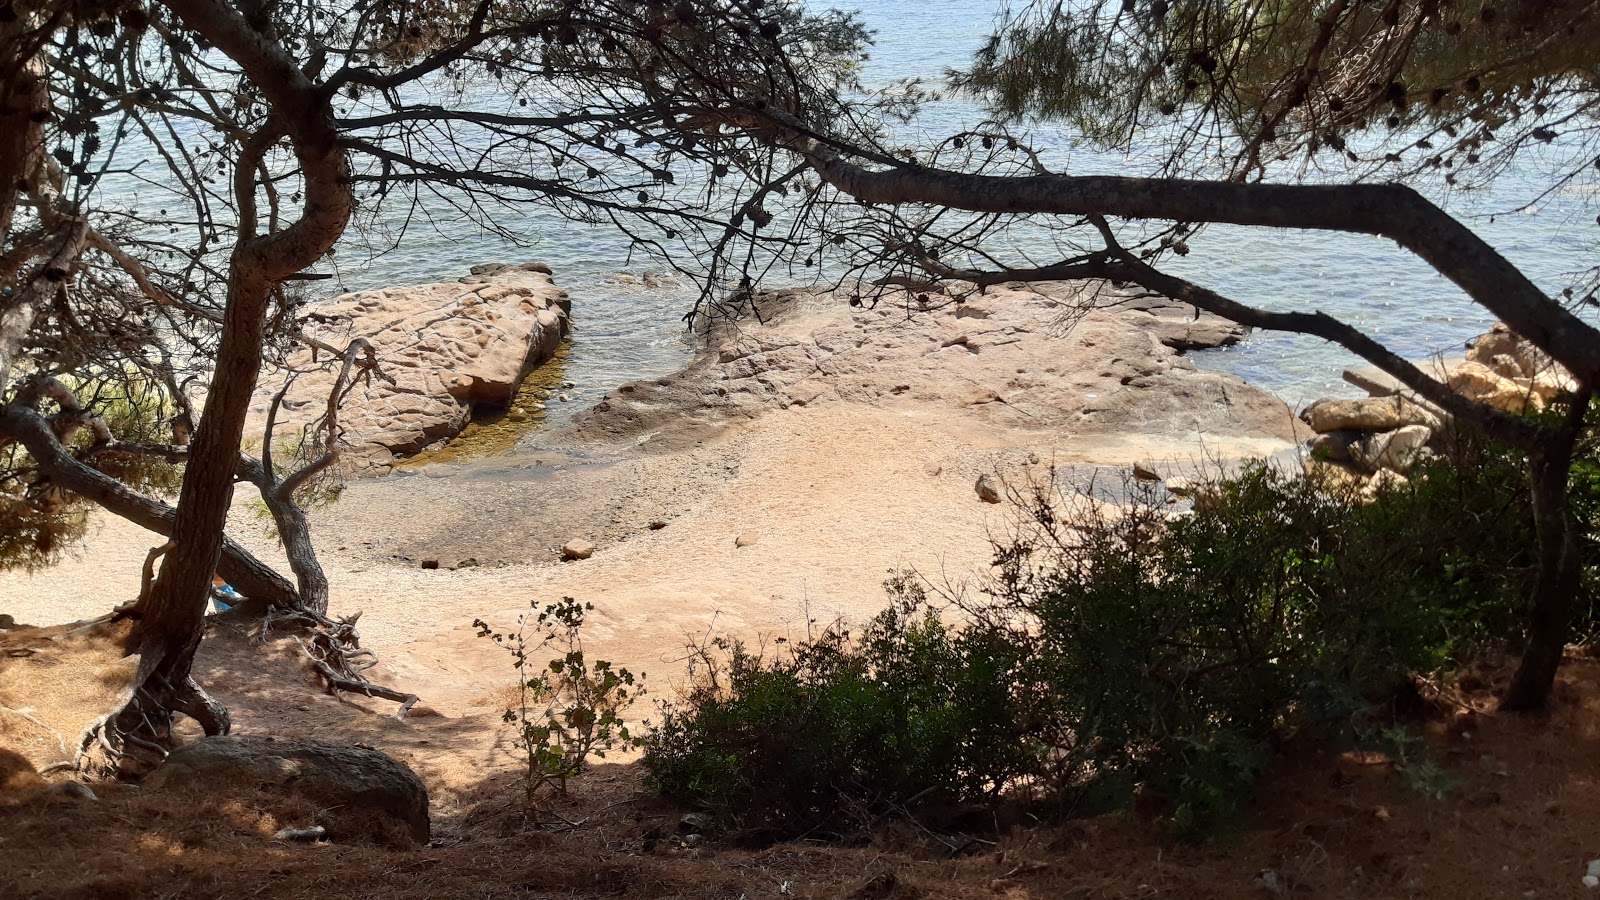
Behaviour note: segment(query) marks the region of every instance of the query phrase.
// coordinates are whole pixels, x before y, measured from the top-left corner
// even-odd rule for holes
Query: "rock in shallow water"
[[[382,375],[358,382],[344,404],[340,420],[350,457],[384,463],[393,457],[410,455],[461,432],[477,408],[502,409],[508,406],[525,374],[554,355],[569,330],[570,301],[565,291],[555,286],[546,265],[531,262],[520,266],[497,264],[476,266],[466,282],[424,284],[347,294],[310,306],[305,328],[323,343],[343,349],[356,337],[371,341]],[[322,416],[338,369],[326,354],[300,350],[287,360],[294,370],[311,370],[297,378],[279,413],[279,435],[291,434]],[[265,377],[251,408],[257,430],[283,378]]]

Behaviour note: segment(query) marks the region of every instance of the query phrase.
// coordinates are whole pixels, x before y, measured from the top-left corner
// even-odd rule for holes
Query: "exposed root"
[[[323,680],[329,693],[344,692],[390,700],[401,704],[394,717],[403,719],[420,698],[416,695],[367,681],[360,674],[378,664],[377,652],[359,645],[360,636],[355,626],[360,616],[360,612],[335,620],[308,610],[286,609],[274,606],[269,608],[263,619],[260,634],[263,639],[275,625],[287,624],[304,628],[309,634],[304,638],[295,635],[294,640]]]

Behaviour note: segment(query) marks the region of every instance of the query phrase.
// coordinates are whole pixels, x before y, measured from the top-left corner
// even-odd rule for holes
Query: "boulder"
[[[977,480],[974,486],[976,492],[980,499],[988,503],[999,504],[1002,499],[1002,490],[998,479],[992,474],[983,474]]]
[[[1318,434],[1307,443],[1307,449],[1312,459],[1334,462],[1351,462],[1351,447],[1362,439],[1363,432],[1341,429]]]
[[[569,331],[570,299],[553,282],[547,265],[531,263],[516,266],[500,264],[476,267],[462,282],[427,284],[353,293],[309,305],[305,329],[322,343],[343,349],[356,337],[372,343],[382,375],[357,382],[339,414],[347,457],[386,464],[393,457],[410,455],[462,431],[478,410],[499,410],[508,406],[526,373],[552,357]],[[337,371],[336,360],[304,348],[290,355],[287,369],[301,372],[283,401],[277,435],[291,435],[322,417]],[[251,408],[256,434],[285,375],[265,376]]]
[[[1367,481],[1361,490],[1361,498],[1368,503],[1373,502],[1382,491],[1402,487],[1408,483],[1408,478],[1390,469],[1381,469]]]
[[[277,739],[265,736],[218,736],[205,738],[176,750],[142,782],[146,788],[196,790],[218,797],[258,790],[307,798],[319,806],[330,839],[388,838],[397,829],[412,841],[425,846],[431,836],[426,786],[408,766],[379,751],[364,747]]]
[[[1438,414],[1430,408],[1402,395],[1384,397],[1353,399],[1330,398],[1317,401],[1306,408],[1299,417],[1316,432],[1322,434],[1336,431],[1385,432],[1412,425],[1438,426],[1440,422]]]
[[[1392,431],[1370,435],[1350,445],[1350,460],[1371,471],[1377,472],[1386,470],[1403,473],[1408,471],[1421,459],[1429,454],[1428,445],[1433,436],[1433,430],[1424,425],[1412,425]]]
[[[1520,383],[1499,373],[1483,362],[1468,360],[1451,373],[1449,383],[1451,388],[1467,398],[1507,412],[1518,413],[1530,408],[1536,410],[1543,409],[1545,403],[1541,395],[1533,390],[1530,381],[1525,379]]]
[[[1541,409],[1560,395],[1575,390],[1578,385],[1567,370],[1532,343],[1513,332],[1500,322],[1489,332],[1470,343],[1464,363],[1452,372],[1450,383],[1458,391],[1471,398],[1510,412]]]
[[[1364,483],[1363,475],[1352,466],[1345,463],[1309,458],[1304,461],[1303,467],[1307,478],[1320,483],[1323,487],[1337,491],[1357,491]]]
[[[587,541],[575,539],[567,542],[561,549],[562,559],[567,561],[587,559],[591,557],[595,549],[594,545]]]

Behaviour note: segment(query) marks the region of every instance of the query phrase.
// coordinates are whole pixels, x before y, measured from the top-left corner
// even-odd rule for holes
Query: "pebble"
[[[984,474],[979,477],[974,486],[977,495],[985,502],[996,504],[1001,502],[1002,496],[998,480],[993,474]]]
[[[736,547],[741,548],[758,543],[760,539],[760,534],[753,532],[748,532],[738,536],[735,541]]]

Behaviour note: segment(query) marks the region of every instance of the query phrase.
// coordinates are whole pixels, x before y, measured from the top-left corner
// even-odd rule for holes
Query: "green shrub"
[[[1201,831],[1235,816],[1278,742],[1301,735],[1320,739],[1377,734],[1380,712],[1413,693],[1413,677],[1451,667],[1485,646],[1518,638],[1531,557],[1531,528],[1515,460],[1492,454],[1461,467],[1441,459],[1430,463],[1405,484],[1384,489],[1369,501],[1348,489],[1255,465],[1216,485],[1210,500],[1191,514],[1170,518],[1154,488],[1133,487],[1129,512],[1106,518],[1089,507],[1058,527],[1053,516],[1036,516],[1042,526],[1002,552],[1003,574],[993,604],[975,611],[995,628],[1008,621],[1016,642],[1028,646],[1033,689],[1052,703],[1054,782],[1062,793],[1126,799],[1134,789],[1168,799],[1177,829]]]
[[[1001,635],[984,630],[951,631],[929,607],[921,590],[907,578],[896,578],[887,585],[897,601],[853,637],[840,626],[829,627],[812,640],[755,654],[739,643],[718,641],[700,651],[705,665],[699,685],[678,703],[664,705],[661,725],[645,739],[645,765],[663,794],[708,808],[729,823],[792,835],[821,830],[839,834],[936,796],[945,803],[993,795],[1038,767],[1035,729],[1014,688],[1019,671],[1018,647]]]
[[[583,772],[591,755],[603,759],[609,750],[633,747],[636,742],[622,715],[644,691],[642,677],[602,659],[590,662],[583,647],[582,628],[591,606],[567,597],[520,616],[515,633],[497,633],[483,620],[473,620],[477,635],[508,651],[517,674],[514,703],[503,713],[503,721],[513,727],[522,762],[526,805],[535,808],[544,793],[566,793],[567,781]],[[554,655],[547,662],[537,658],[546,652]]]

